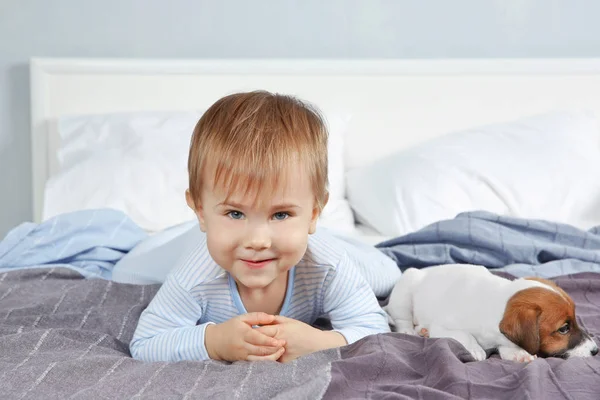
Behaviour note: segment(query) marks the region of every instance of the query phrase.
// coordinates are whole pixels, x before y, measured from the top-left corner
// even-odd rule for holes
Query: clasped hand
[[[206,345],[210,358],[217,360],[235,361],[244,360],[252,361],[267,360],[285,362],[291,361],[301,356],[321,349],[344,345],[346,342],[342,335],[336,332],[324,332],[300,321],[282,316],[275,316],[260,312],[256,312],[238,316],[220,324],[209,325],[206,330]]]

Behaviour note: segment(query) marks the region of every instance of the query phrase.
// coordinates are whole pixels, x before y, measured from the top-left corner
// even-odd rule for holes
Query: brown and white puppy
[[[445,337],[457,340],[478,360],[486,359],[486,350],[496,349],[503,360],[530,361],[537,357],[586,357],[598,354],[598,347],[586,332],[580,328],[577,322],[574,302],[566,292],[552,282],[536,278],[523,278],[512,281],[495,275],[482,266],[459,264],[452,264],[419,269],[412,268],[405,271],[392,290],[389,303],[384,309],[389,314],[394,331],[440,338]]]

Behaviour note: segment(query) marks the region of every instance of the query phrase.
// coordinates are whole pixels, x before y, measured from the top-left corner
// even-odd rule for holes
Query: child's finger
[[[255,329],[257,331],[264,335],[265,335],[269,337],[275,337],[279,333],[279,329],[280,328],[275,325],[265,325],[267,326],[262,326]]]
[[[274,315],[273,318],[272,324],[282,324],[290,321],[290,318],[285,317],[280,315]]]
[[[257,346],[247,343],[244,346],[247,351],[249,355],[260,356],[262,357],[271,355],[280,351],[282,347],[278,346],[277,347],[267,346]]]
[[[244,338],[246,342],[252,344],[262,346],[281,346],[282,341],[275,338],[270,335],[267,335],[259,331],[262,327],[260,328],[252,329],[248,330]],[[272,335],[275,336],[276,332]]]
[[[241,320],[251,326],[269,324],[273,322],[275,318],[275,316],[262,312],[254,312],[250,313],[244,314],[240,316]]]
[[[276,352],[270,355],[266,356],[264,356],[248,355],[247,360],[248,361],[276,361],[284,354],[285,350],[286,349],[282,347]]]

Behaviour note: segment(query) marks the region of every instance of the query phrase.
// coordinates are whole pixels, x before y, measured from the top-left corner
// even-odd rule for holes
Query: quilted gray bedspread
[[[494,356],[483,362],[474,362],[458,343],[448,339],[426,339],[393,333],[372,336],[348,346],[309,355],[289,364],[240,362],[232,364],[220,362],[145,363],[130,358],[128,345],[140,313],[156,292],[158,286],[131,286],[98,279],[85,280],[74,270],[58,268],[21,270],[0,274],[0,397],[8,399],[112,399],[135,398],[168,399],[268,399],[352,399],[356,398],[453,399],[479,398],[498,399],[598,399],[600,391],[600,357],[581,359],[539,359],[527,365],[501,360]],[[598,339],[600,331],[600,274],[584,273],[558,278],[558,283],[574,296],[582,325]]]

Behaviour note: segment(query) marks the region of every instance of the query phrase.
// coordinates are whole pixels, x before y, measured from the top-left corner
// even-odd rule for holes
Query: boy
[[[185,200],[196,214],[205,238],[181,265],[172,272],[142,315],[130,346],[133,358],[149,361],[213,360],[277,360],[285,362],[315,351],[346,345],[370,334],[390,331],[385,314],[378,304],[374,294],[336,239],[322,232],[315,232],[317,220],[327,201],[327,132],[319,113],[293,97],[259,91],[229,95],[219,100],[206,111],[194,129],[188,161],[189,185]],[[334,330],[322,331],[311,326],[319,316],[329,318]]]

